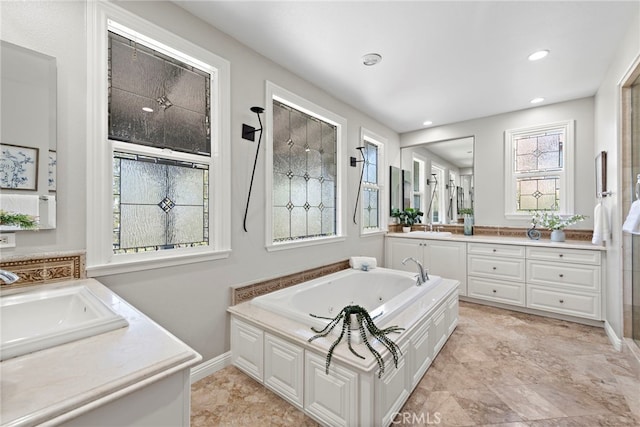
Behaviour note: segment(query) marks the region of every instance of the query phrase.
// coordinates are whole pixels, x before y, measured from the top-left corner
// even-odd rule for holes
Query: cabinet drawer
[[[525,258],[525,246],[495,244],[475,243],[469,243],[467,249],[469,254],[484,255],[494,255],[498,257],[502,257]]]
[[[533,259],[560,262],[566,262],[583,264],[600,265],[601,263],[601,251],[572,249],[527,247],[526,250],[526,255],[527,259]]]
[[[483,299],[520,306],[525,306],[525,284],[501,282],[489,279],[473,277],[469,277],[468,284],[468,296]]]
[[[601,271],[600,267],[596,266],[564,263],[555,263],[532,260],[527,260],[527,282],[535,284],[579,290],[600,292]]]
[[[586,318],[601,320],[600,311],[601,302],[598,294],[593,294],[572,292],[561,290],[555,290],[531,285],[527,287],[527,307],[537,309]]]
[[[515,259],[494,257],[472,256],[468,256],[468,274],[470,275],[501,280],[524,282],[525,278],[525,259]]]

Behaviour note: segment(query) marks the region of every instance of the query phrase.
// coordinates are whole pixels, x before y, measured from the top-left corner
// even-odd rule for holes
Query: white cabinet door
[[[278,394],[282,396],[290,402],[301,408],[303,407],[303,390],[304,350],[300,347],[296,346],[270,334],[266,333],[264,340],[264,384]]]
[[[412,263],[402,264],[402,260],[408,257],[413,257],[423,263],[424,242],[420,240],[408,238],[388,238],[386,242],[387,247],[385,264],[389,268],[412,272],[417,272],[416,264]]]
[[[432,324],[430,318],[421,324],[409,339],[410,346],[409,355],[411,386],[412,390],[423,376],[433,361],[433,338],[431,330]]]
[[[376,378],[375,391],[376,411],[379,411],[375,419],[382,420],[382,426],[390,425],[395,415],[399,412],[407,398],[412,387],[407,384],[407,368],[406,357],[408,350],[408,345],[406,342],[401,348],[402,356],[400,356],[396,367],[391,356],[385,362],[385,371],[380,379]]]
[[[333,426],[358,426],[358,374],[348,369],[341,367],[336,364],[331,364],[329,371],[331,375],[325,373],[326,358],[306,350],[305,360],[304,409],[323,424]]]
[[[466,243],[462,242],[453,242],[433,240],[425,241],[426,245],[424,259],[425,268],[429,269],[429,273],[449,279],[457,280],[460,282],[459,289],[459,295],[467,295],[467,264]]]
[[[263,383],[263,332],[259,329],[232,316],[231,321],[231,342],[232,364],[259,381]]]

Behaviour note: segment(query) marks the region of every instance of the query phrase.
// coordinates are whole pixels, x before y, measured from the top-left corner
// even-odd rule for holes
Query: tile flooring
[[[603,329],[469,303],[461,303],[459,325],[400,412],[393,425],[407,425],[536,427],[541,426],[589,427],[594,426],[640,426],[640,369],[629,353],[617,353],[609,343]],[[228,367],[192,385],[191,425],[195,427],[232,426],[317,426],[316,422],[234,367]]]

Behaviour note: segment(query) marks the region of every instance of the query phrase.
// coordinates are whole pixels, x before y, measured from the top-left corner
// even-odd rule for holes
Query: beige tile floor
[[[596,426],[640,426],[640,369],[629,353],[617,353],[609,343],[603,329],[469,303],[461,303],[459,325],[402,409],[393,425],[488,426],[532,427],[545,426],[587,427]],[[313,420],[235,368],[228,367],[192,385],[192,427],[227,426],[317,426]]]

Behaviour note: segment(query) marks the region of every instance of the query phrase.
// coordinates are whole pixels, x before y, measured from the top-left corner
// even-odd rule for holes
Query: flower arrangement
[[[564,217],[554,212],[540,212],[536,211],[533,215],[532,220],[532,224],[534,227],[539,226],[552,230],[562,230],[567,227],[577,223],[585,219],[587,217],[578,214]]]

